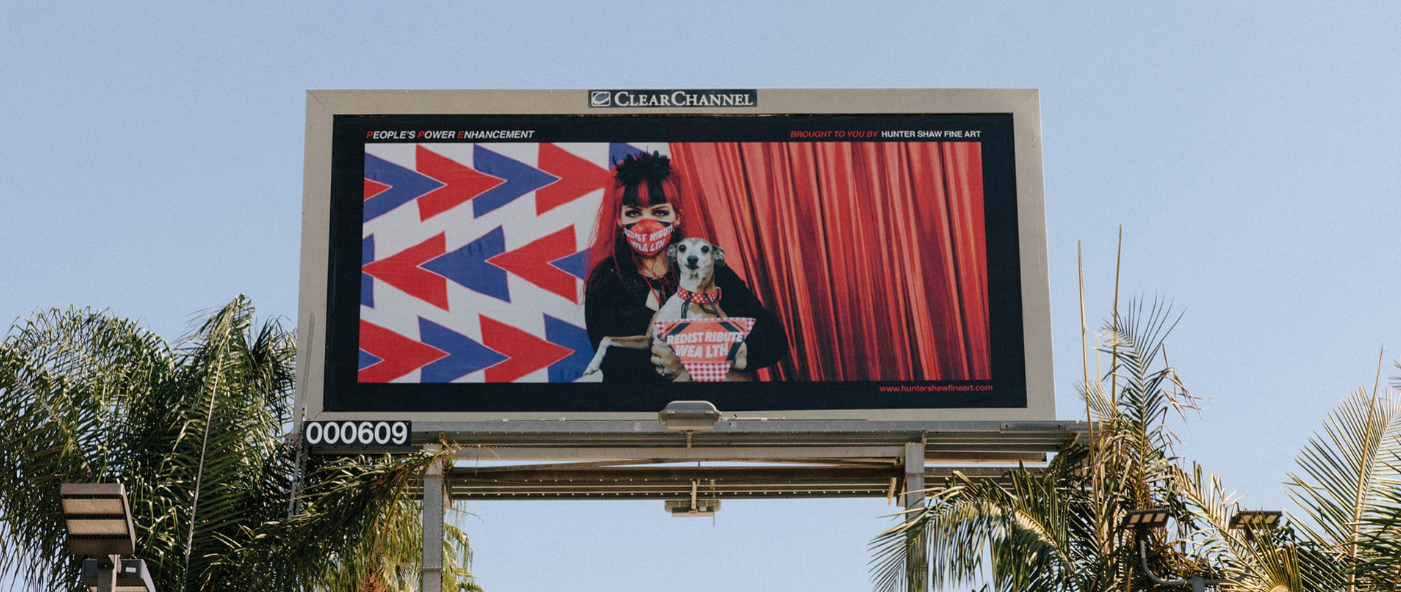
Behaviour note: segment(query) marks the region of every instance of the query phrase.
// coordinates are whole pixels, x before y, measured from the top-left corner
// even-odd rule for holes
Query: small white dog
[[[713,318],[726,317],[719,303],[720,293],[714,283],[714,267],[724,266],[725,255],[722,249],[701,238],[687,238],[667,247],[667,260],[679,269],[677,293],[670,296],[653,317],[644,335],[603,338],[594,357],[583,374],[590,375],[598,372],[608,348],[614,346],[636,349],[651,349],[653,342],[653,328],[656,321]],[[748,380],[748,374],[732,370],[726,380]],[[741,342],[735,361],[743,360],[747,352],[747,346]],[[675,381],[690,381],[689,374],[683,370]]]

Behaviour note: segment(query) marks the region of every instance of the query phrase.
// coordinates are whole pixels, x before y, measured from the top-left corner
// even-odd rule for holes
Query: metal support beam
[[[817,465],[705,466],[622,466],[592,463],[541,464],[485,467],[456,467],[446,475],[452,499],[475,500],[539,499],[677,499],[689,490],[691,480],[709,482],[711,497],[722,499],[857,497],[891,497],[899,494],[898,504],[904,505],[905,468],[903,450],[900,455],[872,462],[830,462]],[[1005,471],[1015,467],[948,467],[924,465],[924,484],[940,484],[956,471],[971,479],[1005,481]]]
[[[421,576],[421,591],[426,592],[443,592],[443,560],[445,493],[444,477],[441,463],[435,461],[427,470],[423,479],[423,546]],[[430,445],[427,450],[436,454],[438,446]]]
[[[543,465],[473,469],[454,469],[450,475],[453,498],[468,499],[680,499],[688,496],[694,482],[707,483],[707,497],[734,499],[769,497],[865,497],[884,496],[890,482],[902,475],[891,458],[886,466],[720,467],[647,466],[619,467],[555,467]]]
[[[96,592],[113,592],[116,588],[116,577],[121,561],[118,555],[109,555],[98,561],[97,581]]]
[[[922,441],[905,444],[904,457],[904,489],[903,504],[908,513],[907,521],[917,520],[919,514],[913,511],[923,506],[925,495],[925,445]],[[925,555],[926,546],[922,531],[908,531],[911,533],[907,539],[908,551],[907,578],[907,591],[922,591],[926,589],[925,582],[927,571],[927,561]]]
[[[600,447],[567,446],[535,447],[519,446],[463,447],[456,452],[456,460],[460,462],[541,460],[562,461],[624,461],[639,460],[658,463],[666,462],[715,461],[733,462],[785,460],[895,458],[904,452],[900,445],[880,446],[811,446],[807,447],[785,446],[746,446],[684,447],[685,440],[678,437],[678,446],[666,447],[651,446],[641,447],[608,446]]]
[[[903,505],[908,509],[915,508],[923,502],[925,485],[924,480],[925,471],[924,464],[924,447],[922,443],[907,443],[904,448],[904,466],[905,472],[904,477],[905,483]]]

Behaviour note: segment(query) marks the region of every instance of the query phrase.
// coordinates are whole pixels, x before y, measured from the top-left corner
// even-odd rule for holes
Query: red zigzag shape
[[[486,369],[485,374],[486,381],[491,383],[512,382],[531,373],[547,367],[574,353],[573,350],[554,344],[502,322],[483,316],[479,316],[484,345],[508,357],[508,359]]]
[[[538,169],[559,178],[559,180],[536,191],[536,206],[538,215],[577,199],[592,191],[606,187],[610,178],[608,171],[563,149],[551,144],[541,144],[539,148]]]
[[[476,171],[453,160],[430,151],[419,144],[416,151],[416,170],[446,185],[417,198],[421,222],[460,205],[505,182],[505,180]]]
[[[577,251],[574,229],[571,225],[519,248],[491,257],[487,262],[503,269],[537,286],[571,301],[577,304],[579,300],[578,278],[550,264],[550,262],[572,255]]]
[[[359,348],[382,360],[357,372],[359,383],[387,383],[444,357],[449,354],[436,348],[419,342],[377,325],[360,320]]]
[[[363,272],[395,287],[414,297],[429,303],[445,311],[449,310],[447,280],[441,276],[418,267],[423,263],[443,254],[445,250],[445,233],[440,233],[416,245],[405,249],[389,257],[366,264],[362,268]]]

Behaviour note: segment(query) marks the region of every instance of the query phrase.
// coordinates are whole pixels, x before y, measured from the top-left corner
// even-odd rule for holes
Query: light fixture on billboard
[[[721,420],[722,415],[714,405],[707,401],[672,401],[659,414],[659,421],[667,430],[683,430],[688,431],[713,429],[716,424]]]
[[[720,508],[721,502],[717,499],[701,499],[693,500],[688,499],[684,500],[665,500],[666,511],[673,517],[713,517]]]
[[[73,554],[91,557],[83,561],[81,576],[85,587],[98,592],[154,592],[154,587],[143,560],[135,559],[121,559],[120,555],[129,555],[135,552],[135,534],[129,505],[124,486],[119,483],[97,484],[61,484],[60,495],[69,549]]]

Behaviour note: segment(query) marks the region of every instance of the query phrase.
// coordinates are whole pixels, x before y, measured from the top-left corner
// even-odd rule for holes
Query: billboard
[[[314,419],[397,417],[440,420],[652,417],[671,400],[707,400],[726,412],[778,412],[789,418],[958,419],[1052,419],[1053,411],[1037,98],[1034,91],[581,90],[577,91],[310,91],[301,295],[299,397]]]

